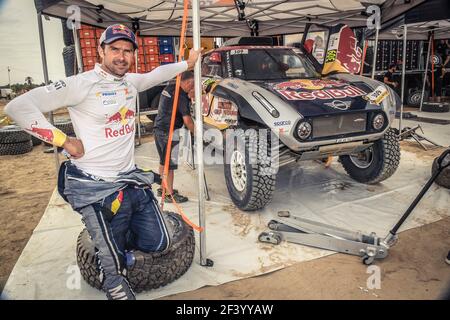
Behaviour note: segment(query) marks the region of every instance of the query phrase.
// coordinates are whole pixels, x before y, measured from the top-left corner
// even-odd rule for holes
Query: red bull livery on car
[[[390,127],[394,118],[396,107],[400,102],[397,95],[378,81],[352,74],[359,71],[361,54],[352,31],[348,27],[340,25],[332,28],[307,28],[303,41],[308,47],[275,47],[267,44],[270,39],[262,38],[260,47],[257,37],[231,39],[221,47],[206,54],[203,59],[202,72],[205,93],[201,100],[205,127],[221,130],[223,139],[214,139],[211,143],[224,150],[225,175],[228,191],[234,203],[243,210],[255,210],[264,207],[271,199],[274,191],[277,167],[304,160],[327,159],[331,156],[337,156],[348,174],[358,182],[371,184],[380,182],[391,176],[397,169],[400,155],[397,137]],[[227,143],[230,139],[240,141],[240,143]]]

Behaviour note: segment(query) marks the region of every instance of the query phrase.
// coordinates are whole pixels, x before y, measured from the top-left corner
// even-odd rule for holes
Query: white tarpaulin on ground
[[[266,229],[266,224],[280,210],[288,210],[309,219],[367,233],[374,231],[380,236],[385,236],[392,226],[409,205],[430,175],[431,162],[408,152],[402,152],[400,167],[393,177],[378,185],[367,185],[356,183],[347,176],[336,160],[328,170],[316,162],[307,161],[285,167],[279,173],[273,200],[265,209],[254,213],[241,212],[232,205],[226,190],[222,166],[205,167],[206,177],[212,201],[206,202],[207,257],[215,262],[213,268],[199,266],[198,243],[193,265],[185,275],[166,287],[137,295],[137,299],[153,299],[176,293],[190,291],[206,285],[214,286],[230,281],[264,274],[296,263],[321,257],[331,253],[326,251],[289,243],[283,243],[277,246],[257,242],[258,234]],[[2,298],[9,299],[105,299],[104,293],[90,287],[82,280],[78,283],[75,251],[76,239],[82,228],[79,215],[71,210],[55,192],[41,220],[20,257],[5,286]],[[433,222],[450,215],[450,202],[449,191],[434,184],[419,204],[402,230]],[[176,173],[176,187],[192,200],[182,206],[192,221],[198,221],[195,183],[197,173],[186,166],[181,166]],[[157,154],[153,143],[146,143],[136,150],[137,163],[143,167],[158,168]],[[445,131],[446,126],[437,126],[436,133]],[[354,262],[363,265],[356,256]],[[395,246],[389,253],[395,255]],[[174,208],[166,204],[167,209]]]

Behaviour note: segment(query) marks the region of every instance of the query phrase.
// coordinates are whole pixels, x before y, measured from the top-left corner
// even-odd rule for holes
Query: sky
[[[8,76],[7,67],[10,66],[11,70],[11,83],[24,83],[25,78],[29,76],[33,78],[33,82],[38,84],[44,82],[36,9],[33,0],[0,0],[0,86],[8,84]],[[65,77],[64,67],[62,53],[64,46],[61,23],[59,19],[50,18],[50,22],[43,18],[43,24],[49,76],[50,80],[55,81]]]

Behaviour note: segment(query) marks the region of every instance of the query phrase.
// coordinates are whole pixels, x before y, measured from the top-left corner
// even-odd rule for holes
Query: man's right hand
[[[68,136],[66,141],[65,142],[62,147],[70,154],[72,158],[76,159],[80,158],[85,155],[84,154],[84,147],[82,141],[76,138],[70,137]]]
[[[203,48],[196,50],[192,49],[189,51],[189,55],[187,60],[186,61],[188,65],[188,70],[190,70],[194,68],[195,64],[200,57],[201,57],[201,53],[203,49]]]

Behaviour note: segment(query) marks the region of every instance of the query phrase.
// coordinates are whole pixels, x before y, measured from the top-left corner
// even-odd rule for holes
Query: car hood
[[[293,108],[301,115],[306,117],[347,112],[354,112],[359,110],[374,109],[381,109],[380,106],[370,104],[362,97],[372,91],[368,85],[362,82],[349,82],[344,80],[322,79],[292,79],[281,81],[251,81],[255,84],[269,91],[279,97]]]

